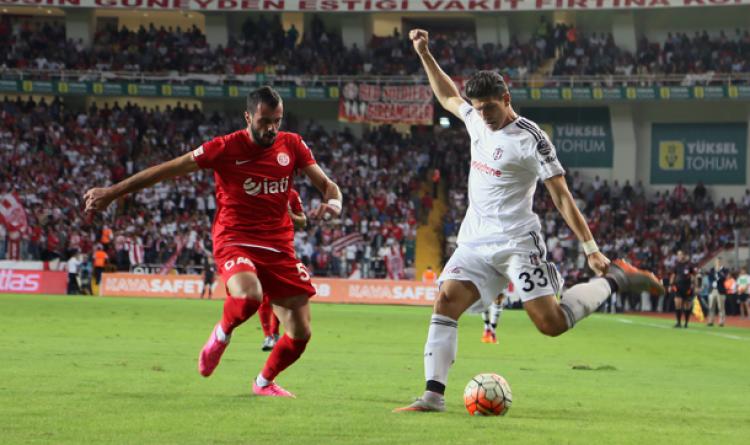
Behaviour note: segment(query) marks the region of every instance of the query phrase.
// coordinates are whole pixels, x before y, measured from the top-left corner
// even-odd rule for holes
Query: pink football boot
[[[223,342],[218,339],[216,333],[218,326],[217,324],[212,331],[208,340],[200,353],[198,366],[200,374],[205,377],[209,377],[218,365],[222,355],[226,348],[229,342],[229,338],[227,338],[227,342]]]
[[[285,397],[296,398],[294,394],[286,390],[274,382],[272,382],[266,386],[260,386],[253,380],[253,393],[258,396]]]

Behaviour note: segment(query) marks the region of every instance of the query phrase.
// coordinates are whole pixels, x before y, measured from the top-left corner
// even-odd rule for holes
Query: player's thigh
[[[674,298],[674,304],[675,308],[681,308],[683,303],[683,299],[679,296]]]
[[[258,276],[268,297],[273,304],[280,300],[304,295],[308,298],[314,296],[316,292],[311,280],[311,276],[305,265],[290,253],[274,252],[262,252],[253,258],[258,268]]]
[[[440,291],[434,307],[435,313],[456,319],[468,309],[474,312],[481,312],[488,308],[507,285],[507,279],[501,275],[483,255],[475,249],[464,246],[459,246],[447,263],[438,280]]]
[[[434,305],[434,313],[446,316],[456,320],[468,309],[480,300],[480,293],[475,284],[470,281],[451,280],[447,280],[441,283],[439,295]]]
[[[273,308],[274,312],[283,326],[287,335],[294,339],[305,339],[310,337],[311,333],[311,314],[309,301],[309,297],[304,294],[296,296],[273,300]]]
[[[256,265],[253,259],[254,252],[249,248],[240,246],[228,246],[217,249],[214,253],[218,267],[218,271],[225,285],[228,295],[235,298],[251,298],[258,301],[262,301],[263,292]]]
[[[555,295],[548,295],[531,299],[523,302],[524,307],[529,317],[538,329],[546,335],[555,336],[563,333],[568,329],[567,322]]]
[[[263,293],[261,284],[256,273],[247,271],[249,272],[239,272],[232,275],[228,280],[226,286],[228,294],[235,298],[249,298],[261,302],[262,300]]]

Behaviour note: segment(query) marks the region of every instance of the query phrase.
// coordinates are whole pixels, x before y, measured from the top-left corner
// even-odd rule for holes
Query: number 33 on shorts
[[[542,262],[538,265],[526,264],[519,264],[517,269],[513,277],[514,285],[529,298],[548,295],[557,295],[561,292],[560,285],[561,281],[559,273],[554,265],[546,262]]]

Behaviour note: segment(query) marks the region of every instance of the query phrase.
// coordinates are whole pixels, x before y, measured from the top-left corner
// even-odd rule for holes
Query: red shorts
[[[225,284],[235,274],[241,272],[252,272],[257,274],[264,294],[271,300],[302,295],[313,296],[317,293],[312,285],[310,275],[306,267],[291,253],[273,251],[260,248],[234,245],[236,246],[223,246],[215,250],[214,254],[219,273]]]

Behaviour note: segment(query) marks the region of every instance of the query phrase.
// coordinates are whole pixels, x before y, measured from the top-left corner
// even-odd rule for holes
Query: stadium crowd
[[[0,45],[9,49],[0,55],[0,67],[13,68],[66,69],[163,73],[171,72],[240,75],[244,74],[315,75],[409,75],[422,73],[419,61],[412,53],[411,42],[396,30],[389,37],[374,36],[365,48],[346,47],[339,33],[327,29],[317,16],[313,19],[308,30],[301,34],[293,25],[285,31],[278,15],[271,19],[246,20],[238,34],[231,35],[226,46],[210,47],[202,31],[195,27],[184,29],[150,25],[134,31],[108,23],[96,31],[91,48],[79,41],[67,39],[63,22],[17,20],[7,14],[0,21]],[[712,35],[705,31],[697,31],[691,36],[683,32],[669,33],[664,42],[652,42],[642,35],[634,54],[618,47],[612,34],[588,32],[564,23],[553,24],[543,19],[532,36],[526,43],[513,37],[508,46],[489,44],[478,47],[474,34],[465,32],[437,33],[431,39],[432,50],[439,62],[453,76],[463,76],[479,69],[502,69],[509,79],[523,79],[536,71],[546,60],[555,59],[552,75],[621,75],[735,73],[750,73],[750,29],[737,29]]]
[[[750,30],[737,28],[732,32],[721,31],[717,34],[711,35],[706,31],[695,31],[692,37],[683,32],[668,33],[664,42],[654,42],[643,36],[638,40],[635,54],[619,48],[611,34],[582,32],[574,26],[559,23],[553,27],[547,24],[543,32],[537,31],[537,39],[544,38],[546,47],[555,47],[558,55],[553,71],[553,75],[619,75],[623,76],[661,74],[692,74],[697,75],[711,73],[750,73]]]
[[[210,255],[210,223],[216,209],[212,175],[204,171],[148,189],[111,207],[102,219],[81,214],[81,193],[93,185],[114,183],[146,167],[188,151],[214,135],[227,133],[245,126],[239,116],[216,113],[208,115],[196,108],[181,107],[147,110],[130,104],[94,105],[86,112],[69,111],[62,101],[5,100],[0,104],[0,196],[13,191],[27,210],[28,230],[21,235],[21,258],[37,260],[67,260],[78,251],[91,258],[99,249],[107,254],[111,269],[128,270],[135,265],[172,263],[181,271],[197,271]],[[296,123],[292,116],[288,125],[301,131],[322,166],[340,184],[347,203],[339,224],[315,222],[295,235],[295,246],[301,259],[319,276],[413,278],[418,220],[425,220],[437,195],[424,182],[437,169],[444,180],[449,206],[443,222],[445,259],[455,250],[457,233],[467,205],[468,152],[453,148],[465,144],[465,130],[418,127],[407,137],[384,125],[357,137],[346,130],[332,133],[313,123]],[[642,185],[596,179],[587,183],[576,172],[568,176],[570,188],[607,256],[625,256],[635,264],[668,276],[678,248],[688,253],[694,265],[702,262],[710,253],[733,243],[733,229],[750,227],[750,190],[739,203],[731,199],[715,202],[701,183],[690,191],[680,184],[672,191],[648,195]],[[541,186],[537,188],[536,210],[541,216],[550,259],[559,266],[567,285],[586,279],[585,260],[573,236]],[[296,184],[307,210],[320,204],[320,196],[310,183],[300,177]],[[11,240],[4,228],[0,228],[0,259],[8,252]]]
[[[366,48],[346,47],[339,33],[328,31],[318,17],[313,20],[309,29],[302,35],[293,25],[285,31],[279,17],[246,21],[238,34],[230,36],[227,46],[210,47],[204,34],[196,27],[189,29],[157,27],[152,24],[135,31],[109,24],[96,31],[92,47],[86,47],[81,40],[66,39],[64,23],[15,20],[5,15],[0,21],[0,44],[7,48],[0,57],[0,67],[13,68],[62,69],[117,71],[170,72],[217,74],[351,75],[355,74],[406,75],[420,72],[420,64],[412,55],[411,43],[396,31],[390,37],[373,37]],[[477,48],[475,37],[467,33],[456,33],[449,35],[436,35],[433,40],[434,50],[443,65],[451,67],[451,75],[461,75],[482,68],[506,66],[514,78],[535,70],[541,61],[541,54],[535,46],[514,41],[508,48],[492,45]]]
[[[29,229],[22,235],[21,252],[22,258],[38,260],[68,259],[75,251],[90,255],[99,248],[106,250],[114,268],[124,271],[137,264],[167,263],[177,251],[176,265],[183,269],[197,269],[210,251],[210,227],[216,204],[213,194],[213,175],[204,171],[145,190],[111,208],[103,219],[93,219],[81,213],[81,194],[92,186],[114,183],[139,170],[189,151],[215,135],[228,133],[245,127],[240,117],[217,113],[206,116],[199,109],[183,107],[148,110],[129,104],[97,107],[93,105],[85,114],[68,110],[58,98],[51,103],[5,99],[0,105],[0,196],[13,191],[27,210]],[[418,137],[406,139],[385,126],[358,139],[348,132],[330,133],[312,123],[301,129],[321,165],[337,178],[348,203],[340,225],[314,223],[296,236],[296,244],[302,258],[319,275],[347,276],[355,272],[361,276],[407,276],[414,260],[417,213],[422,207],[419,174],[426,173],[431,154],[426,143]],[[307,209],[317,206],[321,199],[310,183],[299,179],[298,187]],[[395,254],[403,265],[392,271],[383,261]],[[4,230],[0,235],[0,259],[4,257],[9,241]],[[347,242],[331,250],[330,241],[352,234]]]

